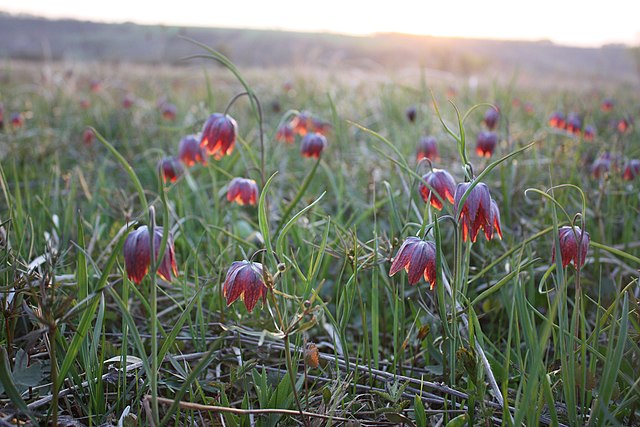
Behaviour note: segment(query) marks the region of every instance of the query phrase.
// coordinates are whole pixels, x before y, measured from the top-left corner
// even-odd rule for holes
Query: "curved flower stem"
[[[254,100],[257,107],[258,117],[259,133],[259,137],[261,153],[261,166],[260,171],[262,188],[266,184],[265,165],[265,150],[264,146],[263,117],[263,113],[260,101],[259,100],[256,95],[252,92],[245,91],[238,94],[233,97],[229,102],[224,112],[226,116],[232,106],[239,98],[243,96],[247,96]]]

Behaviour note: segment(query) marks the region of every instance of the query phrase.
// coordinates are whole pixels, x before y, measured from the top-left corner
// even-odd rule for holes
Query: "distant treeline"
[[[304,33],[264,30],[207,28],[138,25],[133,23],[107,24],[69,20],[53,20],[0,13],[0,57],[33,60],[99,60],[121,62],[165,63],[181,64],[180,59],[199,51],[180,36],[186,36],[202,42],[224,53],[242,67],[284,67],[301,65],[325,68],[354,67],[369,69],[383,68],[390,69],[421,66],[436,70],[452,72],[462,76],[497,71],[519,72],[535,76],[551,75],[565,77],[575,76],[610,79],[620,82],[637,82],[636,58],[628,47],[621,45],[612,45],[601,48],[579,48],[555,45],[549,41],[525,42],[446,38],[397,34],[382,34],[366,37],[359,37],[322,33]]]

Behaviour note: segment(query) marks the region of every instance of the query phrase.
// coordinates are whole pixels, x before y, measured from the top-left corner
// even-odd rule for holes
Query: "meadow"
[[[2,314],[0,368],[1,425],[126,426],[167,425],[322,425],[369,426],[402,425],[640,425],[639,192],[640,156],[637,89],[621,85],[519,85],[517,78],[480,81],[436,78],[419,69],[409,77],[372,75],[356,71],[239,69],[216,50],[193,45],[200,62],[186,67],[51,63],[4,63],[0,72],[0,281]],[[178,145],[190,134],[196,143],[181,153]]]

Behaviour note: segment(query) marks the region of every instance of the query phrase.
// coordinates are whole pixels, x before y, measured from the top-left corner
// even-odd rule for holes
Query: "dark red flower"
[[[160,106],[160,111],[163,119],[167,120],[168,121],[173,121],[176,119],[177,115],[177,109],[176,105],[168,102],[163,102]]]
[[[287,123],[282,123],[279,127],[276,133],[276,140],[290,144],[295,142],[295,133],[291,125]]]
[[[439,158],[439,156],[436,139],[432,136],[422,136],[417,145],[416,153],[416,157],[418,161],[424,158],[431,160],[435,160]]]
[[[595,127],[591,125],[587,125],[584,129],[583,135],[584,139],[588,141],[592,141],[595,137],[597,132]]]
[[[309,133],[304,136],[301,143],[301,153],[304,157],[308,157],[319,158],[321,153],[327,147],[328,143],[324,135],[317,133]]]
[[[268,289],[265,283],[263,273],[263,267],[260,263],[245,260],[233,262],[226,275],[225,281],[223,285],[223,295],[226,299],[227,305],[228,306],[239,298],[243,301],[248,311],[251,313],[260,298],[265,303]]]
[[[550,116],[549,121],[549,126],[554,127],[552,128],[564,129],[566,124],[564,115],[562,112],[556,111]]]
[[[150,260],[150,235],[148,227],[145,225],[131,232],[126,238],[124,246],[124,252],[125,266],[128,278],[138,285],[141,282],[149,270]],[[158,267],[158,275],[167,281],[171,280],[172,275],[177,276],[173,237],[169,231],[166,247],[161,261]],[[163,231],[162,227],[154,227],[154,252],[157,257],[162,239]]]
[[[161,173],[163,177],[164,182],[174,182],[182,175],[184,171],[182,166],[180,162],[175,157],[171,156],[172,157],[165,157],[158,162],[158,168]]]
[[[18,129],[23,127],[24,125],[24,118],[23,114],[18,112],[15,112],[11,114],[10,119],[11,124],[14,129]]]
[[[205,148],[209,155],[213,155],[216,160],[220,159],[224,156],[232,153],[236,141],[237,129],[237,123],[231,116],[218,113],[213,113],[206,121],[203,127],[200,145]]]
[[[565,125],[566,130],[575,135],[579,135],[582,130],[582,121],[580,117],[577,113],[572,112],[568,114],[567,119]]]
[[[412,106],[408,108],[405,113],[408,121],[412,123],[414,123],[416,119],[417,114],[417,110],[415,106]]]
[[[479,156],[488,158],[492,156],[498,141],[497,133],[489,131],[481,131],[477,137],[476,152]]]
[[[311,125],[310,132],[316,132],[325,135],[331,130],[331,124],[321,119],[314,116],[312,116],[311,121]]]
[[[493,228],[494,224],[492,201],[489,190],[486,184],[482,183],[478,183],[471,191],[461,207],[460,205],[463,195],[472,183],[461,183],[457,185],[454,197],[455,207],[458,219],[463,231],[463,241],[467,241],[470,236],[471,242],[475,242],[480,229],[483,229],[486,239],[489,240],[493,237]],[[497,233],[501,236],[501,232]]]
[[[313,118],[310,112],[303,111],[296,115],[289,123],[294,132],[301,136],[307,135],[310,132],[312,132],[313,126]]]
[[[0,104],[0,129],[1,131],[4,127],[4,106],[1,102]]]
[[[92,129],[88,128],[86,128],[83,132],[82,140],[83,140],[84,145],[88,145],[87,146],[92,144],[95,138],[95,135]]]
[[[623,179],[627,181],[631,181],[637,177],[640,173],[640,160],[636,159],[632,159],[626,164],[623,174]]]
[[[257,203],[258,195],[258,188],[256,182],[251,179],[236,177],[230,182],[227,193],[227,200],[230,202],[235,202],[241,205],[254,205]]]
[[[483,120],[484,123],[489,130],[494,130],[497,125],[500,116],[499,111],[499,110],[494,107],[490,107],[485,113]]]
[[[491,203],[491,214],[493,218],[492,223],[493,227],[492,234],[492,238],[493,236],[493,232],[497,233],[500,239],[502,240],[502,235],[499,209],[497,203],[492,198]]]
[[[423,180],[441,197],[439,198],[431,195],[431,189],[423,182],[420,183],[418,188],[423,200],[427,203],[431,203],[434,208],[441,210],[443,206],[442,200],[447,200],[452,204],[454,201],[454,195],[456,187],[455,181],[451,175],[447,171],[439,169],[433,169],[433,171],[429,172],[423,176]]]
[[[431,241],[425,241],[416,237],[408,237],[403,243],[399,249],[393,261],[388,276],[392,276],[404,268],[408,275],[408,281],[410,285],[415,285],[423,276],[426,281],[430,283],[430,289],[433,289],[436,283],[436,250],[435,243]]]
[[[180,140],[179,147],[179,158],[187,167],[191,167],[198,163],[207,164],[206,155],[206,151],[201,147],[199,136],[191,134],[184,137]]]
[[[571,262],[573,262],[574,267],[580,266],[581,268],[585,263],[590,240],[590,236],[588,232],[583,232],[578,226],[563,226],[558,231],[558,238],[563,269]],[[552,262],[555,262],[556,249],[554,244],[552,255]]]
[[[603,112],[609,112],[613,109],[614,105],[615,104],[613,99],[607,98],[609,99],[604,99],[601,103],[600,107]]]
[[[602,177],[610,171],[611,167],[611,157],[609,153],[605,152],[597,159],[593,163],[591,167],[591,172],[594,178],[598,179]]]

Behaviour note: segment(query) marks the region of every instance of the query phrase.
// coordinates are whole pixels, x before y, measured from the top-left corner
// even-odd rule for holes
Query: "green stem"
[[[289,334],[285,334],[284,339],[286,361],[287,369],[289,373],[292,389],[301,418],[307,427],[311,425],[308,417],[305,417],[299,397],[297,392],[296,385],[296,373],[294,373],[293,368],[290,345]]]
[[[156,223],[155,220],[155,210],[154,206],[149,206],[149,215],[150,219],[149,223],[150,259],[150,273],[149,278],[151,283],[150,296],[150,324],[151,346],[151,368],[150,379],[152,414],[152,423],[155,427],[160,425],[158,399],[158,386],[157,329],[157,300],[156,273],[158,261],[156,258],[154,244],[154,237]]]
[[[53,385],[52,396],[52,426],[58,426],[58,397],[59,393],[58,374],[58,368],[56,354],[57,327],[54,323],[49,332],[51,376],[51,380]]]

